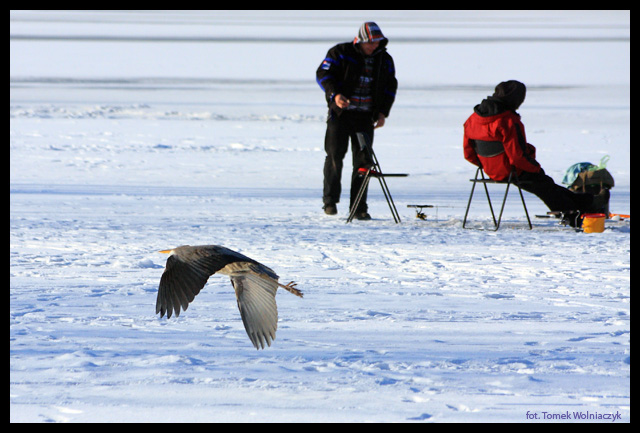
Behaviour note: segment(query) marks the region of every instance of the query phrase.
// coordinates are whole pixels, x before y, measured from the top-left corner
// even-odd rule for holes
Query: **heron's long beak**
[[[160,253],[171,254],[173,251],[173,249],[167,249],[169,250],[165,250],[157,251]]]

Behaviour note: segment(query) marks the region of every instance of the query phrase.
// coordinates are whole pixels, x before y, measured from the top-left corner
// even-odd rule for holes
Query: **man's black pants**
[[[539,197],[547,206],[552,211],[562,211],[579,210],[583,212],[588,211],[593,201],[593,195],[587,193],[583,194],[574,192],[555,183],[552,178],[548,176],[542,171],[538,173],[523,172],[519,176],[519,180],[524,181],[520,188]]]
[[[371,146],[373,142],[373,122],[371,113],[363,113],[344,111],[338,116],[332,113],[327,123],[327,128],[325,138],[325,147],[326,155],[324,167],[324,176],[323,199],[324,204],[334,204],[339,202],[341,193],[341,180],[344,158],[348,149],[349,139],[351,137],[352,161],[353,169],[352,173],[350,197],[350,208],[355,199],[364,178],[358,175],[358,168],[370,168],[373,162],[366,150],[361,149],[356,136],[356,132],[361,132],[371,139]],[[365,191],[356,212],[367,212],[367,191]]]

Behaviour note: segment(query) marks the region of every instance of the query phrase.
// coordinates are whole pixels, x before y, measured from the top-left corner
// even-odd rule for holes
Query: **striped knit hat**
[[[378,25],[374,22],[365,22],[360,28],[358,34],[354,40],[354,44],[360,43],[373,42],[386,40],[386,39]]]

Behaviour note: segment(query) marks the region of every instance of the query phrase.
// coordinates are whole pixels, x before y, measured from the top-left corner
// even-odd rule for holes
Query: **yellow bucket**
[[[604,213],[588,213],[583,215],[582,230],[583,228],[584,233],[600,233],[604,231],[604,224],[606,216]]]

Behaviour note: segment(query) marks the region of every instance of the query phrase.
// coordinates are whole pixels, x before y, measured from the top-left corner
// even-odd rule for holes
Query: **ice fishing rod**
[[[423,220],[427,220],[427,215],[423,212],[423,208],[435,208],[436,210],[436,222],[438,218],[438,209],[441,208],[455,208],[455,206],[445,206],[435,205],[425,204],[423,205],[407,205],[407,208],[415,208],[416,210],[416,218]]]

